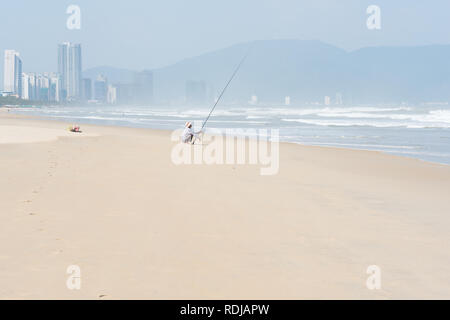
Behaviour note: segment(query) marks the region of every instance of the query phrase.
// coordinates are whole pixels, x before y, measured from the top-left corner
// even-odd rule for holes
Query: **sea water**
[[[207,124],[207,131],[213,129],[223,130],[230,128],[279,129],[280,140],[308,145],[327,146],[380,151],[450,165],[450,105],[414,106],[401,106],[269,106],[251,106],[217,107]],[[14,109],[17,113],[41,116],[68,121],[79,124],[85,123],[174,130],[182,128],[187,120],[201,124],[211,110],[207,107],[167,106],[90,106],[65,106],[25,107]]]

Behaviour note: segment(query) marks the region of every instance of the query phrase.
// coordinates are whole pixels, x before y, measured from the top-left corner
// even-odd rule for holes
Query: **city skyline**
[[[130,84],[125,81],[120,82],[113,85],[108,82],[108,78],[100,72],[95,80],[83,77],[81,44],[77,44],[69,42],[58,43],[58,72],[30,73],[21,72],[21,75],[15,74],[13,80],[9,80],[11,72],[5,73],[5,77],[10,82],[15,79],[20,86],[16,93],[13,89],[9,91],[5,89],[10,88],[10,84],[3,90],[1,94],[16,96],[24,100],[56,102],[87,102],[116,104],[117,102],[131,104],[154,104],[154,84],[153,73],[150,69],[134,73],[134,82]],[[212,86],[203,80],[186,80],[185,85],[185,92],[184,103],[191,105],[204,105],[216,99]],[[5,71],[10,69],[11,61],[21,67],[16,70],[22,70],[22,62],[19,57],[20,53],[14,50],[5,50]],[[249,104],[257,105],[258,99],[256,95],[252,95]],[[289,106],[291,98],[287,95],[284,99],[284,105]],[[331,101],[330,97],[325,96],[325,105],[330,105]],[[320,102],[312,102],[318,104]]]
[[[107,78],[103,73],[98,73],[95,80],[90,78],[83,77],[82,64],[82,51],[80,43],[64,42],[58,45],[58,51],[57,72],[46,71],[41,73],[31,72],[22,72],[22,62],[19,51],[9,49],[4,51],[4,86],[0,92],[1,96],[10,96],[25,100],[40,102],[75,102],[104,103],[113,104],[117,103],[118,93],[118,88],[122,83],[114,84],[109,83]],[[134,103],[151,104],[153,100],[153,71],[145,70],[135,74],[134,82],[130,84],[130,92],[118,99],[123,103]],[[119,91],[120,96],[124,91]]]
[[[151,105],[155,102],[159,104],[210,104],[214,99],[237,63],[251,47],[251,53],[236,80],[223,100],[225,104],[246,103],[255,95],[259,104],[286,104],[286,96],[291,104],[330,104],[341,105],[357,103],[433,103],[450,101],[447,88],[450,69],[448,58],[450,46],[394,47],[384,47],[366,48],[353,52],[349,52],[319,41],[283,40],[270,40],[240,44],[192,58],[185,59],[166,68],[136,71],[105,67],[85,70],[81,73],[81,45],[66,43],[59,46],[58,52],[66,52],[64,61],[72,59],[71,68],[68,63],[66,70],[79,70],[63,77],[76,80],[78,88],[75,95],[65,100],[65,86],[61,80],[55,80],[55,73],[22,73],[39,84],[39,88],[28,90],[39,92],[38,96],[49,102],[55,96],[62,101],[79,101],[83,102]],[[71,56],[79,59],[69,58],[68,50],[60,50],[67,47],[79,48]],[[97,83],[99,74],[105,77],[104,84]],[[103,87],[99,92],[95,86]],[[56,73],[61,79],[64,74]],[[395,77],[385,77],[395,73]]]

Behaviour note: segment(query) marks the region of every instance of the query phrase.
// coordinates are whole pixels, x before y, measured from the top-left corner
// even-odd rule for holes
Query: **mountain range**
[[[291,40],[265,40],[239,44],[183,60],[172,65],[152,70],[154,75],[154,89],[156,102],[181,101],[185,96],[186,82],[190,80],[204,81],[212,96],[217,96],[244,55],[248,52],[246,59],[223,99],[227,103],[248,101],[253,94],[262,102],[283,104],[285,96],[290,96],[293,103],[301,103],[317,101],[323,102],[324,96],[329,96],[333,99],[337,93],[341,94],[345,103],[377,103],[450,101],[450,45],[438,45],[407,47],[369,47],[350,52],[319,41]],[[85,70],[84,76],[94,78],[99,72],[108,77],[110,83],[129,83],[133,81],[135,71],[106,67],[101,67]]]

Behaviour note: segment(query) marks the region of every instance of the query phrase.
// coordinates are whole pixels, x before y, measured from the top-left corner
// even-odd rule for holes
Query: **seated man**
[[[187,143],[194,144],[196,139],[198,138],[198,134],[202,132],[203,131],[194,132],[193,127],[192,129],[192,124],[191,122],[187,122],[185,125],[185,130],[184,128],[183,132],[181,136],[181,139],[183,143]]]

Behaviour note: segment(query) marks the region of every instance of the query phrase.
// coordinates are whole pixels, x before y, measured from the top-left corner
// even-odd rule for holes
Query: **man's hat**
[[[192,125],[191,122],[186,122],[185,127],[190,127]]]

